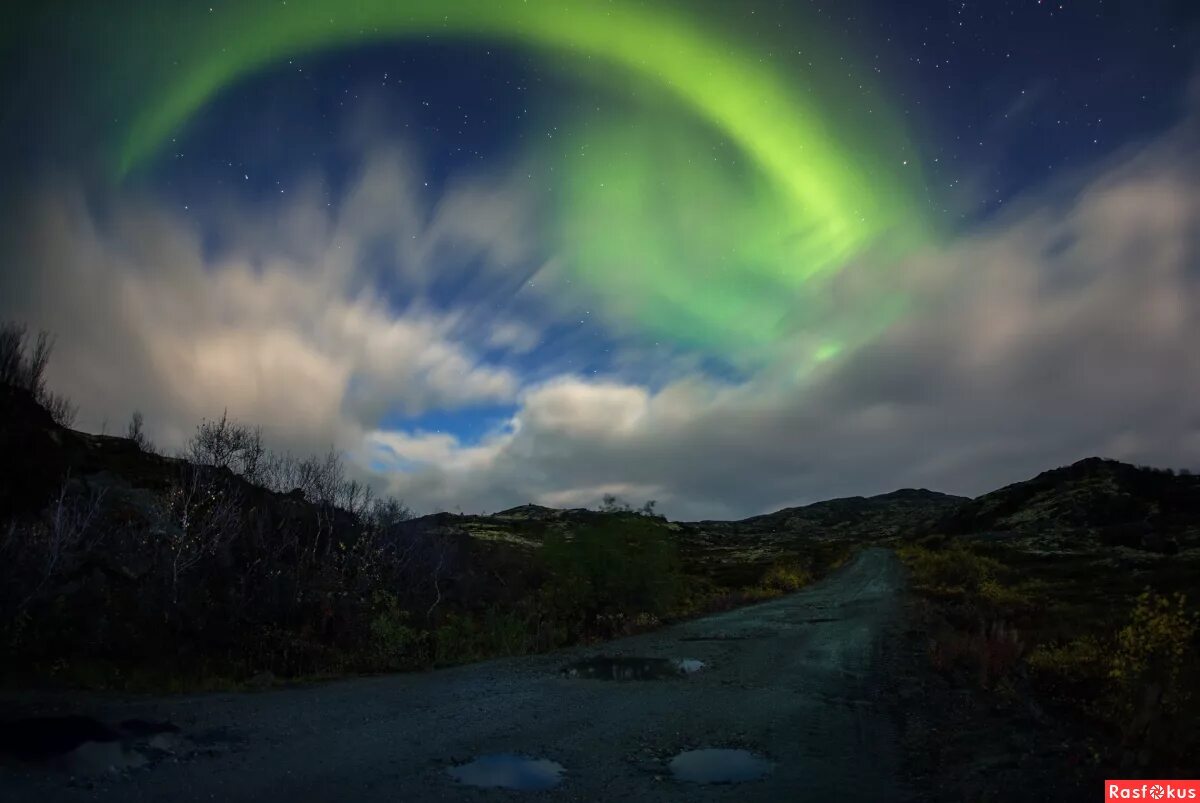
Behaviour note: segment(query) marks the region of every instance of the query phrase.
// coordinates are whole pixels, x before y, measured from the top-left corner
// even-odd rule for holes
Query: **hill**
[[[764,567],[790,551],[817,548],[833,549],[919,533],[967,499],[928,490],[904,489],[871,497],[857,496],[824,501],[733,521],[700,521],[681,524],[681,537],[687,539],[693,558],[715,576],[731,578],[750,569]]]
[[[1031,551],[1085,551],[1107,546],[1171,553],[1200,546],[1200,477],[1091,457],[969,500],[949,511],[932,528],[948,534],[1002,537]]]

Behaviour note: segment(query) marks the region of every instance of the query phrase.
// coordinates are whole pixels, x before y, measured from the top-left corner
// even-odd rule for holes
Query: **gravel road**
[[[884,692],[900,632],[902,569],[892,553],[872,548],[823,581],[795,595],[609,643],[538,656],[498,660],[435,672],[360,679],[257,693],[211,694],[162,698],[97,697],[47,698],[40,704],[112,724],[132,720],[175,723],[180,732],[128,735],[116,742],[90,742],[46,765],[7,761],[0,769],[0,801],[301,801],[548,800],[697,801],[900,801],[912,798],[899,779],[900,745]],[[473,788],[453,778],[450,770],[481,755],[507,753],[554,761],[563,768],[558,785],[543,791]],[[765,777],[733,784],[703,784],[677,779],[670,762],[677,753],[708,748],[743,749],[770,763]],[[607,680],[565,675],[563,667],[594,656],[693,659],[705,665],[700,671],[649,680]],[[637,672],[642,663],[625,660],[624,670]]]

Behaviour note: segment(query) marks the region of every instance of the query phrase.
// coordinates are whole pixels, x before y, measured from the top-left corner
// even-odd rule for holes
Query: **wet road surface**
[[[821,582],[788,597],[601,645],[538,656],[505,659],[429,673],[368,678],[257,693],[209,694],[152,699],[83,696],[67,701],[63,714],[85,714],[105,726],[106,740],[86,742],[51,762],[32,765],[10,759],[0,766],[0,801],[356,801],[493,800],[752,801],[903,801],[911,798],[899,781],[900,748],[894,723],[885,710],[891,656],[899,635],[903,571],[892,553],[871,548]],[[528,787],[528,791],[468,786],[468,782]],[[141,722],[139,730],[106,724]],[[588,661],[599,656],[619,659],[610,663]]]

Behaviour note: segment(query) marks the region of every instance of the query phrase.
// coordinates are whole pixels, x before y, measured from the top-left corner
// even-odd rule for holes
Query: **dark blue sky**
[[[761,56],[785,63],[796,55],[775,52],[814,17],[853,47],[845,56],[846,71],[870,70],[903,114],[923,158],[935,201],[953,218],[984,215],[1025,188],[1066,170],[1082,168],[1130,142],[1153,135],[1177,119],[1200,53],[1200,5],[1184,0],[1052,2],[1048,0],[791,2],[710,3],[703,0],[691,4],[728,18],[738,29],[770,31]],[[226,91],[176,139],[174,154],[160,158],[149,179],[185,193],[218,181],[241,184],[239,192],[268,194],[316,162],[335,183],[347,168],[344,132],[355,115],[371,114],[376,124],[419,144],[430,182],[439,182],[458,169],[507,157],[520,138],[531,136],[530,121],[569,119],[572,109],[620,102],[599,88],[549,70],[535,54],[490,43],[407,43],[358,47],[291,60],[255,74]],[[26,4],[36,35],[9,40],[5,71],[5,152],[20,165],[70,162],[88,131],[46,131],[46,127],[69,128],[70,113],[54,107],[79,101],[72,91],[78,61],[63,52],[74,44],[69,2]]]

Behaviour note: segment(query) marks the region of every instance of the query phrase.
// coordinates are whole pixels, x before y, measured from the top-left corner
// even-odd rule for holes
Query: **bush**
[[[652,520],[634,516],[608,516],[603,522],[585,526],[572,534],[556,533],[545,538],[542,555],[552,580],[548,590],[552,608],[569,618],[577,617],[584,632],[618,629],[625,619],[641,613],[660,615],[666,613],[676,599],[681,587],[681,571],[676,547],[666,530]]]
[[[374,615],[370,622],[370,652],[378,669],[397,669],[410,667],[419,663],[422,644],[421,632],[410,625],[411,613],[400,607],[399,601],[394,595],[384,591],[377,591],[371,596]]]
[[[1187,610],[1185,597],[1181,593],[1169,598],[1146,591],[1138,597],[1129,623],[1117,633],[1109,675],[1122,692],[1122,701],[1127,714],[1133,714],[1142,697],[1141,690],[1151,686],[1158,689],[1159,702],[1168,714],[1176,714],[1190,701],[1194,692],[1190,684],[1184,682],[1185,671],[1194,659],[1198,622],[1197,614]]]
[[[1198,745],[1194,723],[1197,712],[1195,689],[1200,670],[1196,642],[1199,624],[1196,613],[1188,611],[1184,595],[1161,596],[1148,591],[1137,597],[1127,623],[1109,640],[1086,634],[1061,645],[1041,646],[1026,659],[1034,680],[1059,703],[1068,704],[1103,722],[1121,734],[1126,752],[1124,763],[1135,761],[1144,765],[1155,756],[1185,756]]]
[[[184,456],[191,464],[227,469],[256,484],[263,484],[266,465],[266,450],[263,443],[261,427],[250,427],[230,420],[226,410],[220,420],[203,420],[185,447]]]
[[[990,578],[983,581],[979,586],[977,592],[978,605],[984,618],[1008,620],[1025,618],[1039,609],[1043,602],[1044,589],[1041,584],[1034,582],[1027,582],[1014,585],[1007,585]]]
[[[990,688],[1009,676],[1019,663],[1025,648],[1024,642],[1018,630],[1002,620],[979,625],[978,631],[968,632],[956,629],[946,629],[930,642],[930,662],[940,671],[963,669],[975,675],[980,688]]]
[[[900,550],[900,554],[913,573],[915,584],[927,590],[942,592],[977,593],[983,584],[994,579],[1004,571],[1003,564],[992,558],[980,555],[960,544],[954,544],[943,549],[931,549],[919,546],[909,546]]]
[[[140,451],[148,453],[154,453],[155,449],[153,444],[147,435],[144,428],[144,415],[136,409],[132,414],[129,422],[127,426],[126,437],[134,443]]]
[[[1094,636],[1089,635],[1079,637],[1063,644],[1038,646],[1029,653],[1026,662],[1035,683],[1042,688],[1057,702],[1081,705],[1090,705],[1104,689],[1108,681],[1110,649]]]
[[[500,612],[490,608],[481,618],[457,613],[448,613],[433,633],[436,663],[440,665],[456,664],[493,657],[524,654],[535,648],[534,638],[525,619],[516,611]]]
[[[1011,587],[998,580],[1006,568],[996,559],[980,554],[963,544],[938,539],[902,548],[899,554],[911,570],[916,588],[923,593],[944,603],[941,608],[947,624],[930,644],[931,661],[941,670],[963,669],[975,674],[979,687],[992,688],[1007,682],[1025,654],[1026,642],[1012,620],[1036,608],[1038,587],[1032,583]]]
[[[765,572],[761,581],[762,587],[781,593],[790,593],[796,591],[812,582],[812,574],[807,568],[795,562],[775,564]]]
[[[55,340],[47,331],[40,331],[31,347],[26,325],[13,322],[0,323],[0,383],[24,389],[32,394],[35,400],[48,411],[55,422],[64,427],[72,427],[79,409],[65,397],[49,390],[46,385],[45,373]]]
[[[103,491],[88,491],[82,484],[68,480],[64,481],[57,496],[38,517],[7,522],[0,532],[0,637],[12,647],[29,637],[39,648],[66,636],[63,629],[49,624],[49,616],[58,619],[55,604],[60,587],[102,544],[106,530],[100,516],[104,497]],[[41,624],[31,633],[28,628]]]

